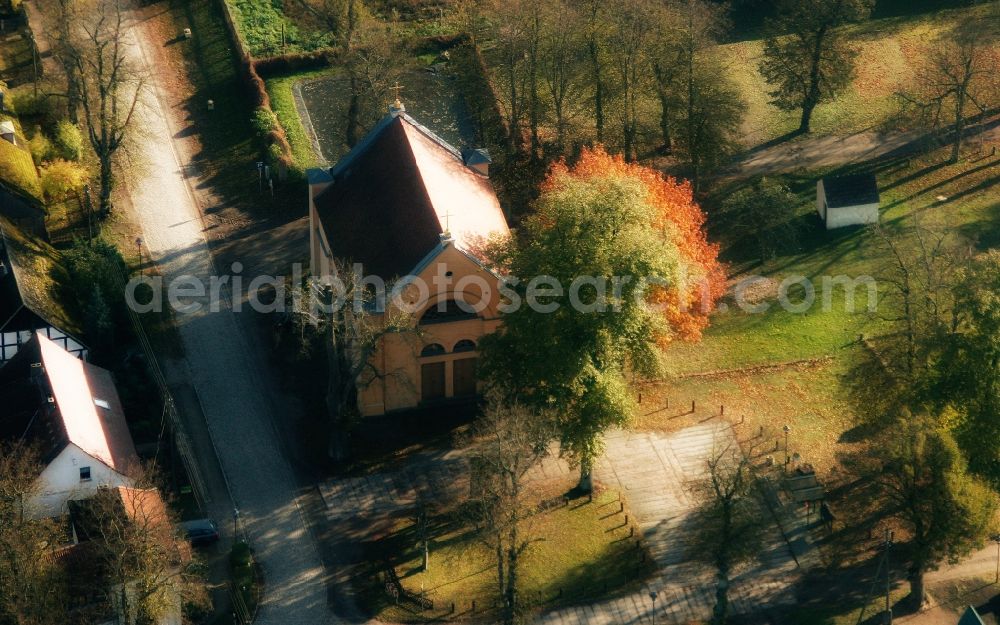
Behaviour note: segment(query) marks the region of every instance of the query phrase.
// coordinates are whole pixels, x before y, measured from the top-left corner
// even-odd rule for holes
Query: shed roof
[[[823,179],[823,186],[828,207],[833,208],[872,204],[876,204],[880,201],[877,181],[874,173],[860,173],[835,177],[828,177]]]
[[[974,607],[968,606],[958,623],[958,625],[984,625],[984,622]]]
[[[333,183],[315,198],[317,212],[335,256],[363,264],[366,272],[386,279],[407,274],[438,245],[442,232],[450,231],[457,245],[469,250],[493,233],[508,233],[507,224],[489,179],[467,166],[458,150],[402,112],[398,111],[389,114],[347,155],[329,171]]]

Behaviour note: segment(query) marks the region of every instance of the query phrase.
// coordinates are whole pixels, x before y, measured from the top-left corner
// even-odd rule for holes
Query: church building
[[[336,275],[337,268],[359,263],[365,276],[376,276],[390,285],[399,279],[428,288],[407,286],[405,298],[415,331],[383,336],[369,361],[371,370],[357,381],[359,412],[366,417],[472,398],[477,395],[477,348],[481,337],[496,330],[499,324],[499,276],[484,265],[478,252],[489,238],[509,234],[508,225],[489,179],[489,155],[483,150],[458,150],[410,117],[398,99],[389,112],[358,144],[331,169],[309,171],[310,260],[312,275],[320,279]],[[382,315],[392,315],[392,304]],[[377,323],[377,314],[368,323]]]

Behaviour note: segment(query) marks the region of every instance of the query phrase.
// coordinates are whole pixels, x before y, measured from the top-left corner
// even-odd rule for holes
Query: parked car
[[[200,519],[183,522],[179,525],[183,531],[188,541],[193,545],[205,545],[213,543],[219,540],[220,536],[217,525],[210,519]]]

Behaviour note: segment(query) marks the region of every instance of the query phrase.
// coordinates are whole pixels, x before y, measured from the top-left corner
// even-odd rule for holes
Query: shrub
[[[267,160],[272,166],[276,166],[283,161],[284,153],[281,145],[277,143],[273,143],[268,146],[267,153]]]
[[[42,162],[50,160],[55,156],[55,150],[51,142],[38,126],[36,129],[34,135],[29,142],[29,149],[32,157],[36,165],[40,165]]]
[[[86,172],[84,168],[76,163],[60,159],[56,159],[42,169],[41,182],[42,190],[47,197],[57,200],[64,198],[69,194],[81,188],[86,181]]]
[[[271,109],[260,106],[255,109],[252,115],[251,123],[257,135],[263,137],[278,127],[278,122],[277,117]]]
[[[109,348],[116,328],[127,332],[128,322],[124,294],[120,284],[127,272],[126,263],[114,245],[102,239],[90,241],[78,240],[63,254],[67,275],[68,303],[81,321],[92,348],[97,350]]]
[[[17,90],[8,93],[6,102],[9,108],[15,113],[20,116],[30,116],[43,115],[47,113],[49,109],[49,104],[45,95],[41,94],[35,95],[32,90]]]
[[[32,198],[41,200],[41,190],[38,174],[33,161],[28,152],[11,144],[6,141],[0,140],[0,179],[10,188]]]
[[[83,137],[79,127],[68,120],[64,119],[59,121],[57,128],[55,140],[64,159],[75,161],[79,160],[83,152]]]

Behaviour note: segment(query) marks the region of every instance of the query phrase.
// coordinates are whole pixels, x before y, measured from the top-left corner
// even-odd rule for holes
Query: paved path
[[[656,622],[684,624],[709,617],[714,601],[714,585],[710,569],[692,561],[685,547],[690,530],[690,514],[695,504],[686,487],[704,473],[705,461],[715,445],[731,442],[733,434],[730,425],[720,422],[691,427],[673,434],[614,432],[607,437],[607,452],[595,469],[595,480],[623,493],[660,571],[642,592],[608,601],[556,610],[540,618],[538,622],[547,625],[569,625],[651,623],[655,611],[648,591],[657,591]],[[468,491],[467,465],[463,452],[450,452],[431,458],[422,458],[396,470],[362,477],[331,480],[320,487],[333,522],[355,521],[353,526],[371,529],[380,516],[410,510],[425,492],[459,498]],[[792,587],[799,577],[798,567],[776,526],[768,533],[765,548],[759,561],[739,574],[730,595],[734,612],[755,617],[766,606],[793,602]],[[570,484],[575,474],[563,461],[548,459],[539,470],[541,478],[563,477]]]
[[[539,621],[546,625],[593,625],[635,623],[650,623],[654,622],[684,624],[709,618],[714,601],[714,585],[710,569],[691,560],[687,545],[691,529],[691,514],[695,504],[688,491],[690,484],[704,475],[706,459],[717,445],[724,445],[732,441],[733,433],[728,423],[714,422],[684,429],[673,434],[617,432],[608,437],[606,454],[595,470],[595,479],[622,492],[635,516],[648,547],[660,568],[643,592],[597,604],[567,608],[550,613]],[[763,607],[794,602],[792,586],[798,579],[797,565],[776,526],[767,533],[764,549],[758,561],[734,578],[730,596],[733,612],[754,618],[761,615]],[[655,608],[649,594],[651,590],[657,593]]]
[[[227,302],[215,313],[206,309],[194,314],[176,314],[178,328],[194,388],[237,506],[241,509],[243,528],[251,539],[265,576],[266,592],[258,623],[265,625],[319,625],[333,620],[328,611],[324,569],[300,507],[299,488],[276,429],[276,410],[263,382],[263,368],[253,356],[243,325],[237,321]],[[146,135],[141,142],[141,171],[126,189],[143,231],[144,246],[166,282],[185,274],[205,279],[217,273],[203,230],[202,215],[191,188],[199,182],[192,176],[190,163],[182,162],[174,141],[179,134],[158,84],[158,76],[148,61],[148,48],[163,43],[143,40],[144,30],[133,26],[132,34],[138,39],[128,48],[135,61],[146,67],[155,87],[142,107],[140,125]],[[199,303],[207,303],[207,298],[192,298]]]
[[[843,135],[834,135],[802,138],[751,151],[723,173],[723,177],[735,176],[748,177],[795,171],[800,169],[809,170],[864,162],[893,153],[900,154],[921,151],[920,141],[926,134],[926,129],[905,132],[893,131],[885,132],[870,130]],[[983,124],[981,138],[978,125],[968,128],[963,150],[968,150],[982,140],[987,150],[1000,143],[1000,120],[994,118]]]

